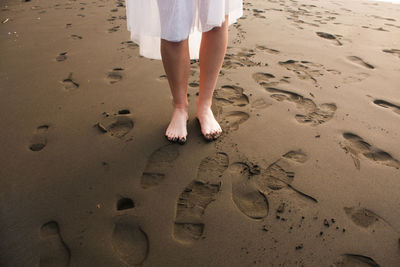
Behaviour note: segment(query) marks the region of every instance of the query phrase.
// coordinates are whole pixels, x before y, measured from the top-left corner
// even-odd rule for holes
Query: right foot
[[[188,118],[188,113],[187,108],[175,107],[172,116],[171,120],[167,129],[165,133],[166,138],[171,141],[175,142],[177,141],[182,144],[186,142],[187,132],[186,125]]]
[[[198,105],[197,108],[197,119],[198,119],[201,126],[201,131],[204,137],[209,141],[217,139],[222,134],[222,130],[219,124],[215,118],[211,109],[209,106],[202,106]]]

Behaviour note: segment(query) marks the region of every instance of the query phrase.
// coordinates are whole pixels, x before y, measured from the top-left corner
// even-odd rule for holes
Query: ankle
[[[211,109],[212,103],[212,101],[198,101],[196,102],[197,106],[197,110],[201,110],[199,111]]]
[[[189,107],[188,103],[178,104],[175,103],[174,105],[174,109],[179,110],[181,110],[188,111],[188,107]]]

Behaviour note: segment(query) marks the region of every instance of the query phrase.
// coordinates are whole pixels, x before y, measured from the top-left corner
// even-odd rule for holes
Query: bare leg
[[[218,138],[221,134],[222,130],[215,118],[211,110],[212,98],[213,94],[226,51],[228,40],[228,16],[225,16],[225,21],[221,27],[215,27],[210,31],[202,33],[202,38],[199,57],[200,67],[200,82],[199,95],[197,101],[197,117],[199,120],[201,127],[202,134],[209,140]]]
[[[187,88],[190,70],[190,59],[188,43],[188,39],[180,42],[172,42],[162,39],[161,40],[161,52],[164,69],[166,73],[173,98],[174,104],[174,109],[170,123],[164,135],[171,141],[178,141],[181,143],[185,142],[187,134],[186,123],[188,119],[188,111]]]

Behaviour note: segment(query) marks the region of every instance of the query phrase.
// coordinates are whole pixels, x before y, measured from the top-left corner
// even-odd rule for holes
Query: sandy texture
[[[230,28],[229,46],[215,93],[213,109],[225,132],[216,142],[207,143],[202,137],[195,116],[195,103],[199,79],[199,62],[193,62],[188,91],[190,107],[187,144],[183,145],[169,143],[163,136],[172,112],[172,101],[162,62],[140,57],[126,30],[124,1],[66,1],[32,0],[28,2],[3,0],[0,13],[0,80],[1,144],[0,163],[1,187],[0,266],[7,266],[210,266],[400,266],[400,6],[388,3],[336,0],[329,1],[249,0],[244,1],[244,16]]]

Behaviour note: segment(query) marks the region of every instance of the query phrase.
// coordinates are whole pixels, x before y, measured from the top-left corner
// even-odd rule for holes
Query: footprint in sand
[[[255,81],[261,85],[265,83],[269,83],[271,80],[275,78],[275,76],[273,74],[261,72],[257,72],[252,75],[252,76]]]
[[[148,256],[149,252],[149,240],[147,235],[141,228],[136,220],[136,218],[131,216],[122,216],[118,218],[116,223],[115,223],[112,235],[112,245],[115,252],[122,261],[129,266],[139,265],[143,263]]]
[[[41,227],[40,232],[40,237],[41,241],[40,248],[40,267],[57,267],[68,266],[70,261],[70,251],[64,242],[61,236],[59,228],[58,223],[54,221],[51,221],[46,223]]]
[[[384,108],[386,108],[390,109],[394,112],[400,115],[400,106],[389,102],[384,100],[377,99],[373,101],[373,103]]]
[[[357,225],[364,228],[368,228],[368,227],[373,225],[376,222],[383,219],[373,212],[369,210],[364,208],[348,207],[344,207],[344,210],[347,216]]]
[[[258,109],[263,109],[268,107],[272,105],[273,104],[266,101],[262,98],[259,98],[253,101],[251,101],[251,107]]]
[[[347,59],[352,62],[360,66],[370,69],[374,69],[375,67],[372,65],[366,62],[361,58],[356,56],[348,56]]]
[[[254,180],[256,185],[259,190],[265,194],[267,194],[271,191],[278,191],[284,189],[288,189],[293,191],[302,197],[315,203],[319,202],[314,198],[302,192],[295,188],[291,184],[295,177],[295,172],[292,170],[295,164],[303,164],[308,160],[308,156],[304,152],[300,150],[292,150],[283,155],[280,159],[269,165],[266,169],[261,171],[259,175],[254,176]]]
[[[215,200],[221,186],[221,176],[228,167],[229,161],[227,154],[219,152],[203,159],[200,163],[197,174],[197,179],[193,180],[182,192],[179,197],[177,203],[173,234],[176,240],[182,243],[190,244],[192,242],[201,238],[203,234],[205,225],[202,220],[202,217],[208,205]]]
[[[71,37],[76,40],[80,40],[84,38],[83,37],[75,34],[72,34]]]
[[[113,27],[109,29],[108,28],[108,33],[112,33],[118,31],[120,27],[121,26],[115,26]]]
[[[371,145],[358,135],[348,132],[343,133],[344,140],[344,144],[341,144],[342,148],[347,152],[345,153],[350,153],[350,154],[357,169],[360,170],[360,155],[361,155],[370,160],[376,163],[391,167],[398,169],[400,168],[400,162],[396,159],[392,157],[389,153]]]
[[[323,74],[321,70],[322,67],[323,69],[323,65],[303,60],[304,61],[288,60],[284,62],[279,62],[279,65],[293,72],[297,75],[299,79],[306,80],[308,80],[312,82],[317,85],[318,85],[318,83],[315,77],[322,76]]]
[[[324,32],[316,32],[317,35],[322,38],[330,40],[334,40],[336,45],[341,46],[343,45],[337,37],[338,36],[334,35]]]
[[[61,61],[65,61],[67,58],[67,52],[61,52],[63,53],[58,53],[60,54],[56,57],[56,61],[61,62]]]
[[[33,135],[30,143],[29,148],[32,151],[39,151],[43,149],[46,145],[47,144],[47,140],[46,136],[48,131],[49,125],[42,125],[38,127]]]
[[[131,118],[130,117],[130,111],[126,109],[118,111],[118,114],[110,115],[109,113],[103,112],[103,117],[101,121],[94,125],[101,131],[101,132],[110,134],[111,136],[119,138],[122,138],[131,131],[134,126],[134,124]]]
[[[130,198],[125,197],[121,197],[117,202],[117,207],[116,207],[118,211],[123,210],[131,209],[135,207],[135,205],[132,199]]]
[[[232,199],[236,206],[241,212],[247,216],[252,219],[261,219],[267,216],[269,211],[269,206],[268,201],[265,195],[257,189],[252,178],[252,174],[249,166],[245,163],[237,162],[228,167],[228,172],[230,175],[232,183]]]
[[[333,266],[340,267],[379,267],[380,265],[375,262],[372,258],[366,256],[354,254],[344,254],[336,260]]]
[[[314,101],[308,98],[304,98],[303,96],[293,92],[275,88],[269,87],[265,89],[270,93],[274,93],[270,97],[278,101],[286,101],[291,102],[296,104],[296,107],[304,111],[304,114],[296,114],[295,119],[300,123],[309,124],[312,126],[316,126],[324,123],[332,119],[337,109],[336,103],[324,103],[318,106],[316,105]]]
[[[248,98],[243,92],[244,91],[242,87],[237,86],[233,85],[223,85],[222,87],[214,91],[214,96],[217,101],[222,105],[226,105],[241,106],[239,107],[245,106],[249,103],[249,99]]]
[[[126,41],[121,42],[121,44],[125,45],[127,48],[134,49],[139,47],[139,45],[138,45],[132,41],[130,40]]]
[[[362,73],[359,73],[353,74],[344,78],[343,81],[345,83],[351,83],[360,82],[364,80],[370,76],[369,74],[360,72]]]
[[[65,90],[69,91],[77,89],[79,87],[79,83],[78,83],[72,79],[72,73],[69,73],[68,77],[62,81],[62,83],[64,87]]]
[[[258,84],[265,88],[269,87],[276,86],[281,82],[289,83],[289,81],[287,79],[291,77],[286,76],[278,81],[278,80],[273,74],[261,72],[257,72],[253,74],[252,77]]]
[[[237,48],[228,47],[227,53],[226,53],[222,67],[224,69],[234,69],[238,67],[242,67],[246,66],[249,67],[254,66],[261,65],[261,63],[255,62],[252,60],[253,58],[256,54],[254,50],[245,48],[240,48],[240,50],[236,52]]]
[[[264,51],[270,54],[279,54],[280,52],[280,51],[275,49],[269,48],[265,46],[261,45],[257,45],[256,48],[257,50]]]
[[[395,55],[397,55],[400,59],[400,49],[386,49],[382,50],[383,52],[388,53]]]
[[[162,182],[165,178],[168,173],[173,167],[174,161],[178,158],[179,154],[179,147],[175,144],[168,144],[161,147],[154,151],[151,155],[148,161],[142,174],[140,183],[142,188],[147,188],[156,186]]]
[[[123,68],[118,67],[116,68],[115,68],[110,72],[107,73],[106,80],[109,82],[107,83],[113,84],[118,82],[122,80],[123,78]]]
[[[230,131],[231,130],[235,131],[239,129],[239,125],[243,123],[248,120],[250,116],[248,113],[240,111],[232,111],[230,112],[224,113],[222,121],[219,122],[221,126],[224,130]]]

